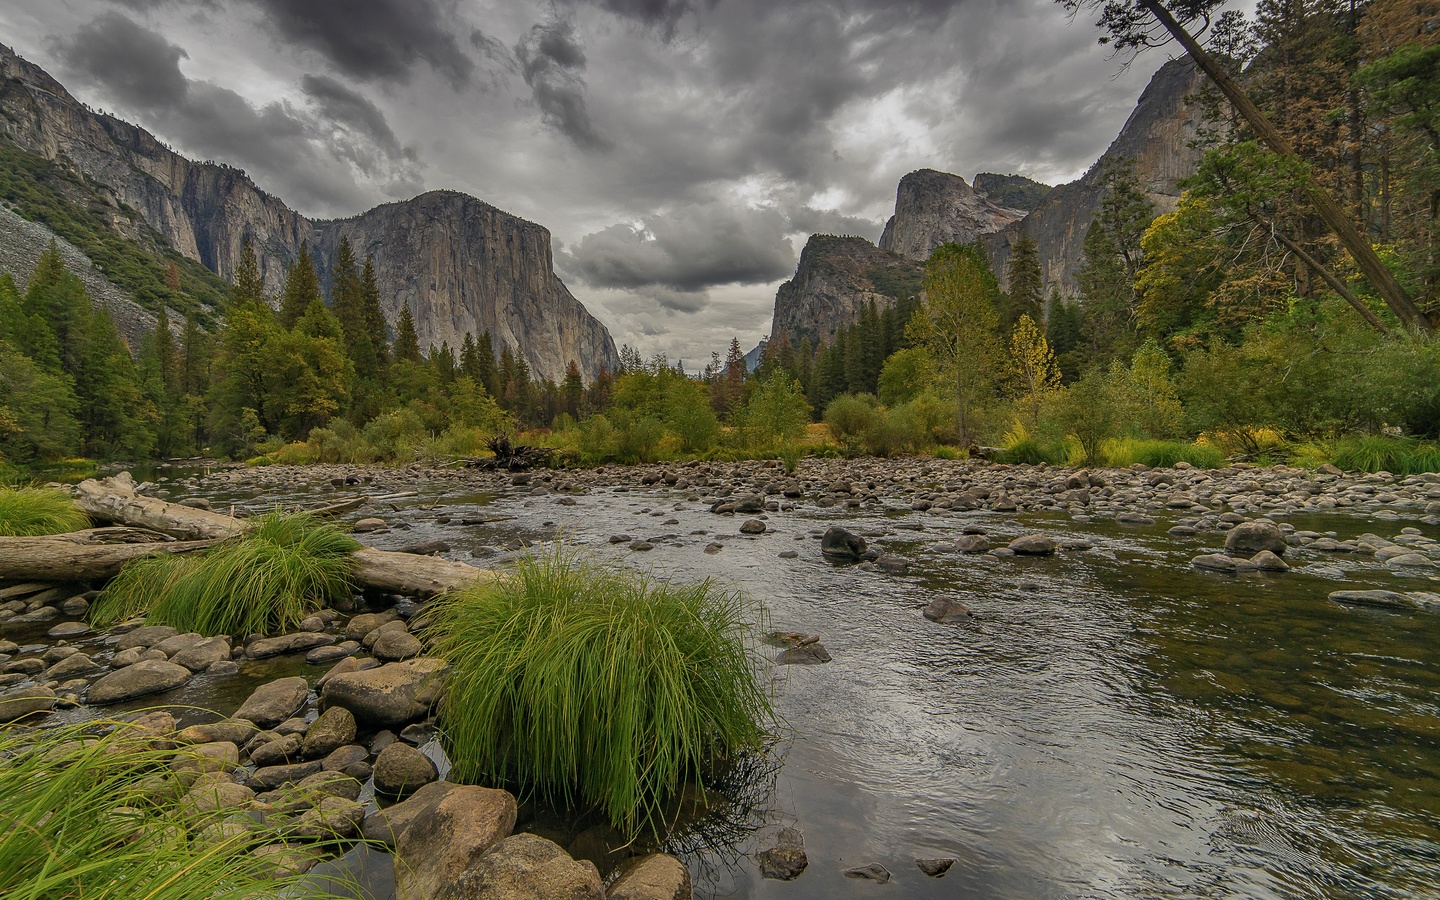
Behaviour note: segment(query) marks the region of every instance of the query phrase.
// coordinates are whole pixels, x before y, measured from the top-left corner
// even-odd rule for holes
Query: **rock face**
[[[882,249],[918,261],[925,261],[934,249],[946,243],[972,243],[981,235],[995,233],[1025,217],[1025,210],[1001,206],[976,190],[960,176],[923,168],[905,176],[898,185],[895,213],[887,223],[878,245]]]
[[[388,204],[352,218],[333,221],[310,220],[258,188],[242,170],[219,164],[194,162],[176,154],[143,129],[86,108],[45,72],[0,44],[0,134],[28,152],[66,163],[108,189],[122,233],[127,233],[120,211],[127,206],[140,214],[130,231],[151,227],[180,254],[200,262],[226,279],[234,274],[246,238],[254,245],[267,288],[278,291],[285,266],[296,258],[301,241],[309,241],[324,279],[342,235],[349,238],[358,255],[373,254],[385,313],[392,323],[403,305],[410,304],[421,346],[445,341],[458,348],[465,333],[490,329],[497,353],[504,345],[521,352],[536,376],[561,380],[571,359],[586,373],[617,366],[618,354],[611,336],[553,273],[549,231],[456,192],[431,192],[405,202]]]
[[[1077,181],[1054,188],[1027,217],[984,239],[994,269],[1004,285],[1010,248],[1024,230],[1036,241],[1047,293],[1053,286],[1070,295],[1077,289],[1074,279],[1082,261],[1084,236],[1103,199],[1103,163],[1112,158],[1133,158],[1136,177],[1160,213],[1174,210],[1181,192],[1176,182],[1193,174],[1202,152],[1189,145],[1196,139],[1202,120],[1201,111],[1185,102],[1185,98],[1199,90],[1205,78],[1186,57],[1166,63],[1153,76],[1119,135],[1099,160]]]
[[[807,337],[813,346],[833,341],[837,330],[853,323],[866,305],[873,302],[881,311],[893,305],[899,300],[919,295],[923,278],[923,265],[877,247],[863,238],[812,234],[802,251],[795,276],[777,290],[770,342],[780,340],[783,334],[795,348]]]

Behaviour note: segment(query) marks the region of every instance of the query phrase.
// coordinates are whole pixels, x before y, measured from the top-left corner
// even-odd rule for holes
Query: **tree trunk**
[[[67,535],[46,537],[0,537],[0,580],[33,580],[51,582],[102,582],[114,577],[125,564],[135,559],[161,554],[187,553],[213,546],[213,540],[110,544],[89,544],[70,539]]]
[[[1315,210],[1333,231],[1376,291],[1403,324],[1429,334],[1433,330],[1432,324],[1407,295],[1383,263],[1367,238],[1363,236],[1325,188],[1307,176],[1304,189]],[[1138,5],[1151,13],[1216,85],[1266,145],[1279,155],[1292,159],[1298,158],[1288,142],[1265,117],[1236,82],[1175,19],[1159,0],[1138,0]]]
[[[136,495],[129,479],[117,477],[102,480],[88,479],[76,489],[74,504],[93,519],[123,523],[180,538],[183,543],[142,544],[111,548],[78,548],[73,540],[50,538],[0,539],[4,541],[53,541],[57,546],[40,546],[51,570],[66,569],[54,577],[87,580],[112,577],[128,559],[163,552],[188,552],[243,533],[250,527],[246,520]],[[440,558],[366,548],[354,552],[352,576],[358,585],[385,592],[428,598],[462,586],[496,577],[491,571]],[[50,577],[34,573],[21,547],[0,543],[0,579]],[[101,568],[89,571],[73,568],[88,563]],[[114,550],[110,557],[90,550]]]
[[[1388,333],[1388,329],[1375,313],[1341,281],[1320,262],[1282,232],[1272,227],[1272,234],[1277,240],[1294,253],[1307,266],[1318,275],[1334,290],[1341,296],[1370,324],[1383,333]]]

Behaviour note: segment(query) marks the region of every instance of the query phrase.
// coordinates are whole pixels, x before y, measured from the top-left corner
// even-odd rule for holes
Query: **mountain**
[[[972,185],[959,176],[926,168],[905,175],[897,189],[896,207],[877,246],[859,238],[812,237],[802,254],[795,277],[778,289],[770,339],[787,332],[794,344],[805,334],[828,342],[838,330],[854,321],[862,305],[872,300],[885,307],[906,291],[919,292],[924,262],[935,248],[947,242],[982,242],[1003,285],[1011,245],[1024,230],[1036,240],[1047,291],[1053,286],[1071,294],[1083,256],[1083,238],[1103,199],[1102,170],[1107,159],[1126,156],[1134,161],[1134,172],[1160,213],[1173,210],[1181,195],[1176,183],[1193,173],[1202,153],[1194,147],[1202,115],[1185,101],[1199,88],[1203,77],[1187,58],[1166,63],[1153,76],[1119,135],[1097,162],[1077,181],[1053,188],[1017,175],[977,174]],[[879,288],[869,273],[882,272]],[[894,290],[896,277],[906,286]]]
[[[874,302],[881,310],[920,292],[924,268],[923,264],[876,246],[863,238],[817,234],[810,237],[802,251],[795,276],[777,290],[770,340],[776,340],[782,334],[787,335],[792,346],[798,346],[807,337],[814,346],[833,341],[836,331],[855,321],[864,305]]]
[[[895,214],[888,220],[878,244],[878,248],[923,262],[934,249],[946,243],[971,243],[982,235],[996,232],[1024,218],[1026,210],[1002,206],[971,186],[962,177],[929,169],[908,173],[900,182],[897,191]]]
[[[422,346],[444,342],[458,348],[465,334],[490,330],[497,350],[507,345],[525,358],[535,376],[561,380],[570,359],[588,373],[618,366],[618,354],[612,337],[554,274],[549,231],[458,192],[433,192],[345,219],[329,221],[308,219],[255,185],[242,170],[221,164],[196,162],[178,155],[141,128],[85,107],[48,74],[0,44],[0,144],[72,172],[102,194],[110,229],[134,242],[158,235],[165,249],[228,280],[235,270],[246,238],[255,247],[267,288],[278,291],[285,267],[297,257],[301,241],[310,242],[323,278],[343,234],[360,254],[373,254],[386,317],[392,322],[408,302]]]
[[[1188,58],[1169,61],[1155,73],[1113,144],[1079,180],[1054,188],[1026,217],[985,240],[995,271],[1004,283],[1010,247],[1024,230],[1037,242],[1046,288],[1058,287],[1062,293],[1072,294],[1076,291],[1075,277],[1083,259],[1083,238],[1103,199],[1103,168],[1107,160],[1121,158],[1133,159],[1135,176],[1160,213],[1173,211],[1181,195],[1177,182],[1193,174],[1204,152],[1194,146],[1202,120],[1202,112],[1186,100],[1200,89],[1205,78]]]

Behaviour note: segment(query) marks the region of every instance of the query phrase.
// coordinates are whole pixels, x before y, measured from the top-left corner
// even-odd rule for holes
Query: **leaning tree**
[[[1055,0],[1072,15],[1083,9],[1098,11],[1096,25],[1104,31],[1100,42],[1114,47],[1118,54],[1127,55],[1175,41],[1180,45],[1223,94],[1260,140],[1287,161],[1299,161],[1288,140],[1274,127],[1215,56],[1200,43],[1214,26],[1235,13],[1216,14],[1228,0]],[[1301,185],[1312,205],[1347,250],[1378,295],[1403,324],[1423,332],[1432,332],[1434,325],[1414,303],[1376,253],[1373,246],[1325,188],[1308,174]]]

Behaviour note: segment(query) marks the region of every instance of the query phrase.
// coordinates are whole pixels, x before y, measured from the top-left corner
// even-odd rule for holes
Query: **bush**
[[[0,488],[0,536],[25,537],[68,533],[88,527],[90,523],[87,517],[74,506],[69,495],[59,490],[30,487]]]
[[[260,848],[285,838],[284,826],[206,832],[224,823],[231,810],[204,811],[172,799],[185,787],[170,769],[195,751],[162,749],[154,734],[130,723],[89,723],[38,731],[16,729],[0,732],[0,867],[0,895],[10,900],[55,900],[61,898],[144,898],[148,900],[246,900],[250,898],[291,896],[322,897],[351,896],[352,879],[342,877],[332,887],[339,895],[301,876],[276,879],[254,855]],[[321,850],[342,851],[338,838],[304,842]]]
[[[500,781],[555,803],[581,802],[599,809],[615,826],[634,836],[643,824],[658,824],[663,803],[689,778],[699,777],[713,758],[757,747],[772,714],[744,638],[751,607],[739,594],[721,590],[708,580],[683,584],[657,582],[639,574],[561,553],[521,561],[512,575],[433,602],[424,636],[450,667],[449,686],[441,708],[442,731],[453,766],[451,777],[463,782]]]
[[[993,456],[996,462],[1015,465],[1038,465],[1044,463],[1059,463],[1067,461],[1062,448],[1058,450],[1047,446],[1029,432],[1022,422],[1017,420],[1002,441],[1003,450]]]
[[[858,395],[844,394],[837,397],[828,404],[824,413],[824,421],[833,436],[842,442],[848,450],[853,452],[859,449],[864,433],[875,425],[880,415],[876,408],[875,398],[867,394]]]
[[[133,561],[104,589],[92,610],[91,620],[102,627],[144,614],[148,622],[206,635],[278,634],[297,630],[301,622],[324,606],[351,594],[350,553],[360,546],[352,538],[310,516],[273,513],[258,519],[250,533],[195,556],[162,555]]]
[[[735,415],[736,430],[744,445],[751,450],[766,451],[777,449],[785,444],[799,441],[805,434],[812,411],[798,382],[781,371],[758,385],[743,408]]]

